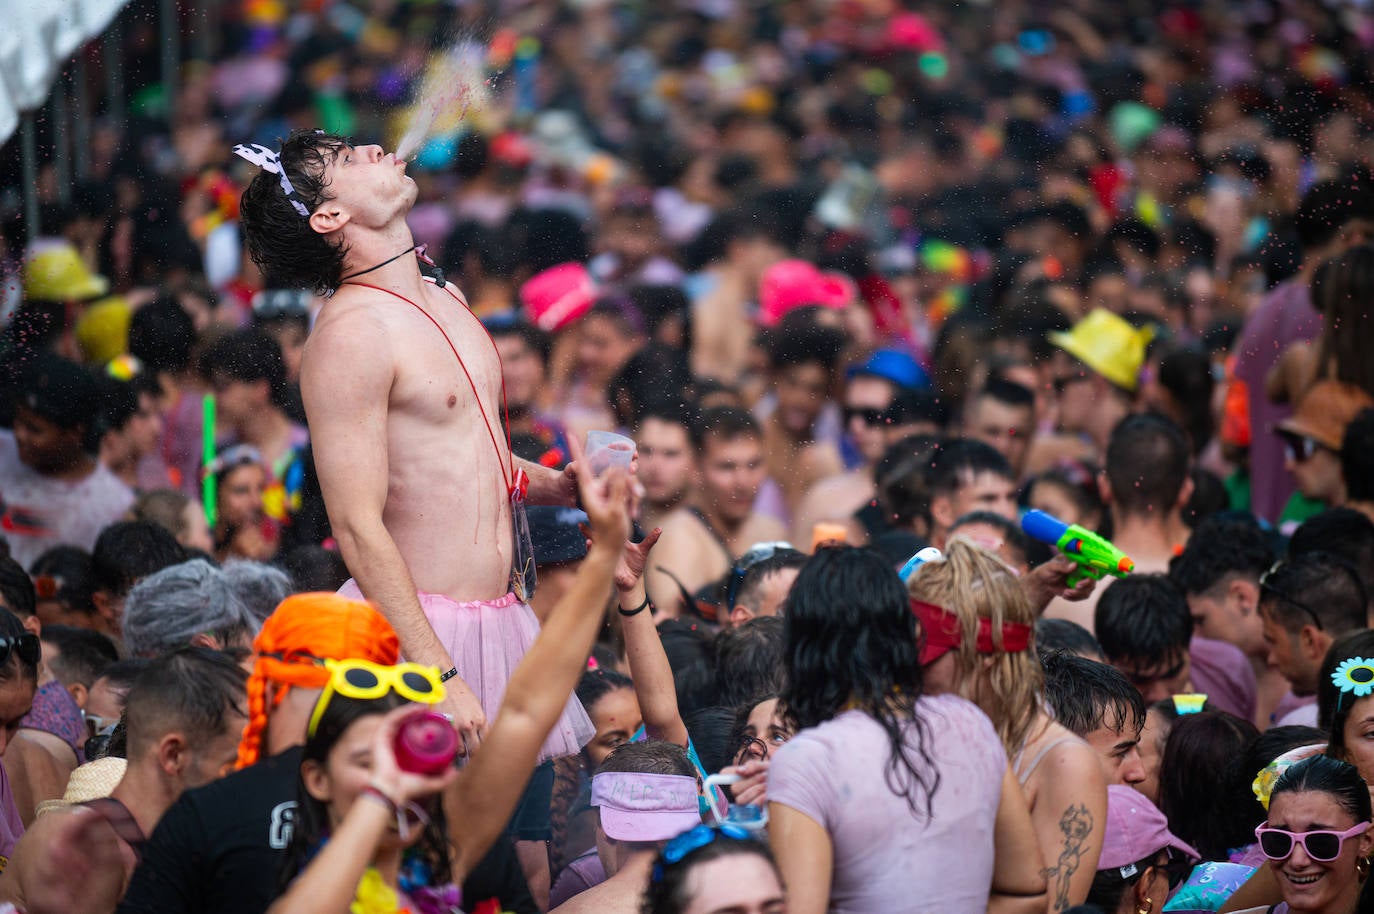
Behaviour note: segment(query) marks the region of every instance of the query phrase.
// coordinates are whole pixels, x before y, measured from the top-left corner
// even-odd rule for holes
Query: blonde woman
[[[977,704],[993,722],[1028,801],[1039,847],[1048,867],[1048,911],[1052,914],[1084,902],[1091,887],[1103,841],[1107,804],[1105,775],[1094,748],[1053,720],[1044,699],[1042,671],[1033,644],[1034,610],[1014,570],[993,555],[957,537],[951,541],[942,560],[923,563],[908,578],[908,591],[921,628],[920,660],[929,693],[951,692]]]

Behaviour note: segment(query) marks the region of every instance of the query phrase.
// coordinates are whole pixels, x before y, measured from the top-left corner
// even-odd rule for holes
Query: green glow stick
[[[202,402],[203,409],[202,450],[202,465],[204,473],[202,481],[202,501],[208,524],[212,529],[215,525],[217,516],[217,480],[214,473],[209,470],[216,457],[216,402],[213,394],[204,394]]]

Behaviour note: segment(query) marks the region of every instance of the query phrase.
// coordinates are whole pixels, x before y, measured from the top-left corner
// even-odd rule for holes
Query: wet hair
[[[128,732],[129,753],[139,755],[166,733],[180,731],[193,751],[203,751],[208,744],[226,733],[234,718],[246,715],[246,694],[247,672],[226,654],[204,648],[186,647],[156,658],[137,676],[127,694],[123,716]]]
[[[660,639],[672,670],[680,711],[684,717],[697,709],[714,705],[715,671],[712,637],[700,624],[689,619],[666,620],[658,625]]]
[[[1084,905],[1065,910],[1065,914],[1075,914],[1079,912],[1117,912],[1127,891],[1140,882],[1148,869],[1162,865],[1167,858],[1166,849],[1159,849],[1138,861],[1134,861],[1132,867],[1097,869]],[[1122,875],[1126,871],[1131,875]]]
[[[1224,798],[1218,800],[1229,808],[1232,815],[1242,816],[1253,834],[1253,828],[1263,823],[1267,815],[1266,810],[1255,795],[1253,785],[1256,776],[1274,760],[1288,752],[1301,747],[1322,743],[1324,735],[1319,729],[1303,726],[1282,726],[1269,728],[1241,748],[1228,767],[1228,779]]]
[[[31,663],[21,657],[19,650],[11,649],[9,657],[0,669],[0,683],[5,683],[17,678],[36,685],[38,672],[38,663],[36,659]],[[18,616],[6,609],[0,607],[0,639],[17,639],[27,634],[27,632]]]
[[[89,689],[108,666],[118,661],[118,652],[112,640],[101,633],[91,629],[64,625],[48,625],[43,627],[40,637],[42,641],[50,642],[57,647],[58,655],[54,658],[44,656],[44,662],[65,687],[77,682]]]
[[[1367,598],[1374,594],[1374,524],[1366,515],[1354,509],[1341,507],[1328,509],[1308,519],[1295,530],[1289,542],[1288,556],[1294,559],[1313,552],[1321,552],[1344,559],[1357,573]]]
[[[867,714],[883,729],[890,746],[885,781],[893,794],[904,799],[913,814],[929,816],[941,779],[931,757],[929,728],[915,710],[922,690],[922,672],[919,662],[916,621],[904,586],[887,560],[876,552],[847,545],[820,549],[802,570],[791,592],[784,626],[786,678],[780,698],[789,723],[795,730],[818,725],[851,708]]]
[[[804,566],[808,558],[806,554],[794,549],[785,549],[779,548],[770,556],[752,564],[741,574],[734,601],[738,605],[743,605],[754,611],[758,610],[757,600],[763,584],[773,575],[785,570],[798,569]]]
[[[1110,534],[1110,518],[1101,497],[1097,482],[1099,468],[1091,463],[1079,461],[1063,461],[1054,467],[1032,478],[1024,487],[1021,500],[1024,507],[1029,507],[1030,494],[1036,485],[1043,484],[1056,488],[1070,500],[1082,515],[1094,514],[1099,520],[1099,533],[1105,536]]]
[[[1023,385],[1003,378],[990,378],[978,392],[970,399],[970,404],[982,398],[988,398],[1004,405],[1015,408],[1034,409],[1035,403],[1034,393]]]
[[[654,876],[648,884],[638,914],[684,914],[694,901],[692,874],[695,868],[724,857],[746,855],[761,858],[778,875],[779,885],[782,880],[770,851],[762,842],[752,839],[740,839],[718,832],[711,842],[691,851],[671,863],[660,853],[653,870]]]
[[[1183,594],[1166,576],[1159,574],[1133,574],[1126,578],[1114,581],[1102,593],[1094,612],[1094,632],[1106,656],[1113,665],[1126,662],[1143,667],[1153,667],[1180,661],[1186,656],[1194,627],[1193,617]]]
[[[834,374],[847,340],[844,330],[811,321],[794,326],[778,327],[768,335],[766,345],[770,369],[780,371],[790,367],[812,364],[818,364],[829,374]]]
[[[1125,515],[1150,515],[1162,518],[1175,508],[1188,475],[1190,452],[1186,437],[1176,425],[1160,415],[1129,415],[1113,429],[1106,452],[1106,474],[1111,486],[1112,503]]]
[[[929,482],[929,466],[932,456],[939,445],[938,438],[917,435],[906,437],[888,447],[873,469],[878,500],[892,528],[910,529],[917,520],[929,521],[931,490]]]
[[[1366,502],[1374,501],[1374,408],[1367,408],[1358,413],[1346,427],[1340,453],[1342,471],[1347,490],[1347,496],[1350,501]]]
[[[632,678],[614,670],[602,668],[587,671],[582,674],[576,687],[576,696],[582,707],[589,712],[609,693],[621,689],[634,689]]]
[[[704,770],[708,772],[717,772],[734,762],[736,712],[730,707],[713,706],[699,709],[684,718],[684,724]]]
[[[929,462],[929,484],[932,497],[954,494],[972,478],[985,473],[992,473],[1014,482],[1015,474],[1004,456],[994,448],[979,440],[964,438],[954,438],[946,441],[936,448]]]
[[[123,629],[128,650],[134,655],[155,656],[169,650],[188,645],[199,636],[212,636],[223,647],[250,640],[262,624],[244,603],[232,581],[223,571],[204,560],[197,559],[171,566],[143,579],[129,591],[125,609]]]
[[[1249,823],[1242,810],[1232,809],[1226,789],[1229,767],[1242,750],[1260,735],[1253,723],[1219,710],[1205,710],[1199,713],[1180,716],[1172,727],[1162,755],[1159,774],[1159,807],[1168,820],[1170,829],[1175,835],[1198,850],[1204,860],[1226,860],[1230,848],[1247,845],[1252,841],[1254,823]]]
[[[1210,356],[1199,347],[1190,346],[1173,349],[1165,353],[1159,362],[1158,375],[1159,384],[1170,394],[1174,402],[1184,413],[1185,428],[1191,443],[1191,454],[1198,456],[1213,438],[1214,422],[1211,405],[1214,383]]]
[[[1211,516],[1202,521],[1194,531],[1181,553],[1170,562],[1169,578],[1186,596],[1210,594],[1216,588],[1226,585],[1236,576],[1256,581],[1275,561],[1274,551],[1269,539],[1252,516],[1233,513]]]
[[[1294,764],[1281,775],[1272,790],[1270,807],[1272,811],[1273,800],[1283,793],[1296,792],[1319,792],[1327,794],[1358,823],[1371,821],[1371,801],[1368,788],[1355,766],[1326,755],[1315,755]]]
[[[1006,545],[1014,552],[1018,554],[1023,562],[1027,561],[1031,547],[1029,539],[1019,526],[1002,515],[983,510],[969,512],[956,519],[949,531],[950,537],[955,536],[960,527],[975,525],[985,525],[996,529]]]
[[[176,299],[170,296],[161,296],[149,304],[134,310],[128,329],[128,351],[140,361],[148,372],[155,374],[163,372],[178,373],[189,367],[196,340],[194,321]]]
[[[253,262],[261,269],[269,288],[303,288],[325,295],[337,287],[342,277],[346,249],[340,244],[315,231],[307,217],[300,214],[284,194],[278,175],[261,170],[252,180],[242,195],[240,205],[245,245]],[[346,138],[311,130],[296,130],[283,142],[279,155],[280,164],[300,198],[311,212],[332,197],[325,173],[342,149],[351,144]]]
[[[1064,651],[1043,657],[1046,698],[1058,722],[1079,736],[1085,737],[1097,730],[1112,725],[1121,730],[1130,729],[1138,733],[1145,725],[1146,709],[1140,693],[1120,671],[1110,665],[1089,660]]]
[[[107,681],[111,690],[122,696],[126,696],[139,674],[153,662],[151,658],[127,658],[115,662],[103,669],[97,679],[103,679]]]
[[[1022,749],[1044,704],[1043,675],[1033,644],[1026,650],[979,655],[977,645],[980,620],[989,620],[993,632],[1000,633],[1005,623],[1033,625],[1036,613],[1018,579],[1001,560],[988,551],[956,538],[949,542],[943,561],[924,564],[907,582],[909,597],[938,606],[958,617],[962,640],[956,650],[959,682],[954,689],[963,697],[974,701],[986,712],[1009,754],[1014,755]]]
[[[1037,650],[1041,657],[1057,651],[1064,651],[1082,656],[1089,655],[1088,659],[1094,659],[1105,663],[1106,659],[1101,647],[1091,632],[1079,624],[1069,620],[1046,618],[1042,617],[1035,622],[1035,641]]]
[[[1322,377],[1354,385],[1366,391],[1374,391],[1374,369],[1362,344],[1370,303],[1374,298],[1374,246],[1362,243],[1319,265],[1313,276],[1311,286],[1311,303],[1323,317],[1321,331],[1315,345],[1316,364]]]
[[[1356,219],[1374,219],[1374,195],[1364,184],[1348,181],[1326,180],[1313,185],[1303,196],[1293,217],[1293,227],[1303,252],[1308,252],[1325,245],[1338,235],[1345,225]]]
[[[668,741],[653,739],[647,739],[643,741],[623,744],[610,753],[597,769],[596,774],[612,772],[668,775],[698,778],[698,772],[690,760],[684,748]]]
[[[1367,627],[1367,596],[1357,573],[1344,558],[1325,552],[1309,552],[1282,562],[1266,575],[1261,584],[1260,609],[1270,614],[1287,632],[1296,633],[1317,619],[1322,630],[1333,637]]]
[[[271,403],[283,411],[289,406],[290,392],[282,350],[277,340],[260,328],[250,327],[228,333],[213,342],[200,358],[199,371],[205,378],[212,379],[214,375],[221,374],[233,380],[248,383],[267,381]]]
[[[293,591],[297,593],[320,592],[336,592],[351,578],[346,565],[339,551],[308,543],[296,546],[286,551],[275,560],[275,564],[289,576]]]
[[[623,427],[636,427],[644,410],[648,405],[672,400],[692,388],[693,381],[685,353],[681,350],[651,342],[631,355],[619,372],[609,383],[607,389],[607,402]]]
[[[3,601],[3,607],[22,619],[35,616],[37,599],[34,585],[30,577],[19,563],[9,556],[0,556],[0,601]]]
[[[1361,628],[1336,638],[1328,649],[1323,661],[1317,683],[1318,727],[1328,734],[1328,754],[1343,759],[1347,753],[1344,730],[1350,714],[1359,701],[1356,696],[1347,694],[1338,688],[1333,678],[1336,669],[1346,660],[1355,659],[1374,661],[1374,629]]]
[[[172,534],[174,538],[182,535],[186,532],[187,524],[185,517],[185,510],[193,501],[182,492],[170,489],[160,489],[141,494],[130,510],[131,519],[154,523],[162,527]]]
[[[332,750],[353,724],[366,717],[385,714],[408,703],[394,692],[389,692],[382,697],[368,700],[350,698],[336,694],[332,695],[319,720],[315,733],[306,739],[302,759],[302,769],[306,762],[325,767]],[[297,804],[291,836],[283,858],[279,886],[283,890],[307,866],[330,831],[328,807],[306,791],[303,775],[297,778]],[[442,804],[436,797],[424,804],[430,820],[417,844],[411,849],[429,869],[432,885],[442,885],[452,881],[446,820]]]
[[[124,596],[141,579],[185,560],[185,551],[166,528],[148,521],[125,521],[111,525],[101,532],[94,545],[92,556],[93,585],[95,590],[102,590],[114,597]]]
[[[714,438],[725,443],[743,437],[761,438],[762,433],[759,424],[747,410],[735,407],[716,407],[700,412],[690,430],[693,447],[699,454],[704,452],[707,439]]]
[[[535,354],[546,367],[552,355],[553,340],[550,335],[535,325],[520,318],[506,320],[490,318],[482,322],[492,339],[518,338]]]
[[[739,626],[719,632],[714,641],[716,662],[716,700],[718,704],[731,708],[744,704],[763,694],[777,694],[781,689],[783,677],[784,621],[777,617],[753,618]]]
[[[42,599],[56,599],[66,611],[92,616],[97,612],[92,600],[93,580],[93,562],[89,553],[77,546],[53,546],[40,555],[31,566],[30,571],[36,591],[42,581],[45,587],[55,585],[55,589]]]

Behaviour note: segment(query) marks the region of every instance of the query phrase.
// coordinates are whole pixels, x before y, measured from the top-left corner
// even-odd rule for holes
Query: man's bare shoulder
[[[739,538],[741,545],[741,552],[745,551],[755,543],[785,540],[787,536],[787,529],[781,522],[774,518],[758,514],[752,514],[742,527]]]

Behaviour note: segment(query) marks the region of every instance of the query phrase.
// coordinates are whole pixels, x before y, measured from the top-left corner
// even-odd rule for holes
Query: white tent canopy
[[[70,58],[89,40],[101,34],[128,0],[0,0],[0,143],[6,141],[17,127],[20,114],[40,106],[47,98],[50,86]]]

